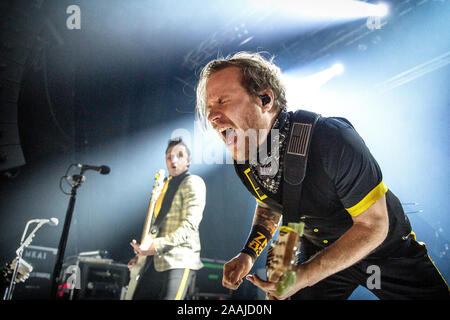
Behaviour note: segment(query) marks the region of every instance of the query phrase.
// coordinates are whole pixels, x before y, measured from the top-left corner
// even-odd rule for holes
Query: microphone
[[[110,167],[106,166],[107,165],[97,166],[87,165],[79,164],[75,164],[84,171],[85,170],[93,170],[97,171],[101,174],[105,175],[110,173]]]
[[[40,223],[45,224],[47,223],[52,226],[57,226],[59,224],[59,220],[57,218],[53,217],[49,219],[33,219],[28,222],[29,223]]]
[[[86,179],[86,177],[82,175],[74,175],[70,176],[66,176],[66,179],[76,182],[81,182],[79,181],[84,182]]]
[[[16,250],[17,256],[21,256],[23,249],[29,245],[32,241],[34,237],[37,230],[45,224],[47,224],[47,223],[51,226],[57,226],[59,222],[58,218],[53,217],[49,219],[33,219],[28,221],[26,225],[25,230],[22,236],[21,243],[20,247]],[[38,227],[37,225],[34,230],[30,233],[26,239],[25,238],[26,233],[28,228],[31,223],[38,223]]]

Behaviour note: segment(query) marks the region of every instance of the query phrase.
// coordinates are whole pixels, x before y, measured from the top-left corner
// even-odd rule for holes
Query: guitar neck
[[[152,199],[155,198],[152,196],[149,203],[147,213],[145,222],[144,227],[142,233],[141,239],[141,243],[143,243],[148,234],[149,234],[153,217],[153,215],[156,203],[156,199]]]
[[[143,229],[141,239],[141,245],[149,234],[153,217],[154,212],[157,200],[161,193],[164,187],[164,171],[160,170],[158,174],[156,175],[155,180],[156,180],[154,185],[152,191],[148,206],[147,213]]]
[[[289,223],[289,225],[280,227],[278,236],[276,240],[274,240],[268,250],[268,254],[266,264],[267,277],[268,281],[278,282],[277,291],[280,295],[290,286],[294,284],[296,280],[296,275],[293,269],[297,261],[297,256],[300,251],[300,238],[303,234],[304,228],[304,222],[299,223]]]

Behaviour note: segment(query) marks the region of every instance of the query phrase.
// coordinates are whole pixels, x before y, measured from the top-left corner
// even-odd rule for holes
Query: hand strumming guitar
[[[150,237],[146,237],[143,243],[141,244],[137,243],[137,241],[133,239],[130,243],[134,250],[134,253],[138,256],[146,256],[155,255],[156,253],[153,243],[153,239]]]

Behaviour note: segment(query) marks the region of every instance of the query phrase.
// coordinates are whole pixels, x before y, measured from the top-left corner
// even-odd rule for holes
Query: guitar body
[[[304,223],[289,223],[289,225],[280,227],[279,234],[276,240],[272,242],[272,243],[268,249],[268,254],[266,264],[267,280],[273,282],[278,282],[277,291],[279,294],[283,294],[287,288],[296,283],[296,275],[294,269],[297,262],[297,258],[300,251],[300,237],[303,235]]]
[[[145,238],[150,236],[149,232],[150,230],[152,220],[156,201],[160,194],[163,188],[165,171],[161,169],[155,177],[155,183],[153,187],[152,195],[150,201],[141,240],[141,244],[144,243]],[[130,273],[130,279],[124,298],[126,300],[132,300],[140,279],[142,275],[143,271],[148,259],[151,259],[151,257],[143,256],[137,256],[137,260]]]
[[[148,256],[138,256],[137,262],[136,263],[132,269],[130,273],[130,279],[125,297],[125,300],[132,300],[133,297],[138,284],[144,269],[144,267],[147,261]]]

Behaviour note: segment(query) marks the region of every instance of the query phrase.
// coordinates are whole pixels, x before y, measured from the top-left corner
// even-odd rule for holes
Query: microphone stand
[[[16,279],[18,271],[22,257],[24,249],[29,246],[33,239],[37,230],[45,224],[47,222],[39,222],[37,226],[35,228],[30,234],[27,238],[28,239],[24,240],[27,230],[29,226],[32,221],[28,221],[25,228],[24,232],[22,236],[19,248],[16,251],[17,257],[16,261],[11,280],[10,286],[8,287],[7,291],[4,296],[4,300],[10,300],[12,299],[12,295],[15,287]]]
[[[76,199],[76,194],[77,190],[85,179],[83,175],[84,171],[82,168],[79,175],[73,175],[74,184],[72,184],[71,195],[66,213],[63,229],[58,249],[56,261],[53,272],[52,276],[51,289],[51,299],[57,299],[57,289],[61,271],[69,232],[71,222],[74,210]]]

